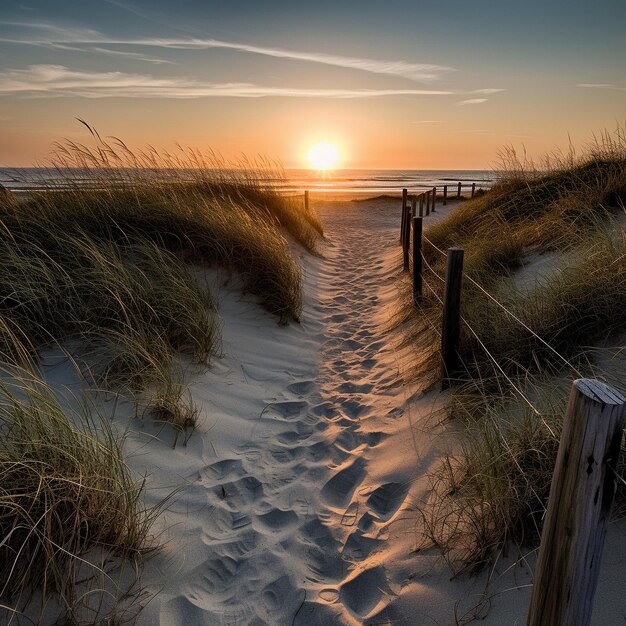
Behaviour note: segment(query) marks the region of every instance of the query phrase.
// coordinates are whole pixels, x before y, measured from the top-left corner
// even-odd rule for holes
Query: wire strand
[[[538,417],[540,417],[544,425],[553,437],[557,437],[556,436],[553,430],[545,420],[541,413],[526,396],[523,392],[506,373],[478,335],[464,317],[462,315],[461,319],[476,339],[482,348],[511,386],[528,405]]]
[[[429,238],[424,235],[423,234],[423,239],[438,252],[443,256],[446,258],[447,254],[432,242]]]
[[[560,359],[580,377],[583,377],[579,370],[572,365],[571,362],[562,355],[554,348],[534,331],[517,316],[472,278],[465,273],[466,278],[477,288],[500,308],[519,324],[535,337],[546,347]]]
[[[439,295],[435,292],[435,290],[431,287],[427,281],[423,281],[425,282],[423,284],[428,288],[438,301],[442,306],[443,304],[443,302]]]
[[[422,259],[424,262],[426,266],[430,271],[440,282],[445,283],[445,279],[440,276],[432,267],[428,262],[423,253],[421,253]]]
[[[580,377],[582,377],[581,372],[568,360],[524,322],[475,280],[465,272],[463,272],[464,277],[507,314],[536,338],[541,343],[560,359],[561,361],[569,367]],[[433,243],[433,242],[424,235],[424,238],[432,248],[436,250],[441,256],[446,256],[446,253]],[[424,260],[428,266],[426,259]]]

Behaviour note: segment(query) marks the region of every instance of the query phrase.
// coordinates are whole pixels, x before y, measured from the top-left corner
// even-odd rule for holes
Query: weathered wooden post
[[[403,267],[404,271],[409,271],[409,254],[410,240],[411,218],[410,209],[409,211],[407,206],[407,210],[405,212],[405,229],[403,245]]]
[[[406,206],[408,191],[407,189],[402,189],[402,203],[401,220],[400,241],[402,245],[404,241],[405,223],[406,222],[405,217]]]
[[[432,195],[433,199],[432,204],[432,212],[435,212],[436,196],[437,192],[437,188],[433,186],[432,191]]]
[[[472,183],[471,194],[471,198],[473,198],[475,194],[476,187],[476,183],[474,182]]]
[[[619,393],[600,381],[588,379],[574,381],[564,422],[542,535],[527,623],[528,626],[587,626],[591,621],[593,598],[596,587],[605,537],[615,490],[616,467],[619,455],[626,412],[626,399]]]
[[[430,190],[426,192],[425,191],[426,201],[425,214],[427,217],[430,213],[430,209],[431,195]]]
[[[459,181],[458,183],[457,198],[460,198],[461,196],[461,182]]]
[[[422,293],[422,217],[413,217],[413,245],[412,249],[413,267],[413,296],[416,303],[421,299]]]
[[[422,193],[419,198],[419,215],[421,218],[424,214],[424,193]]]
[[[305,190],[304,195],[304,204],[305,212],[308,213],[309,209],[309,191],[307,190]]]
[[[460,334],[460,309],[464,251],[460,248],[449,248],[447,252],[447,263],[445,281],[442,326],[442,341],[441,348],[443,367],[443,372],[442,388],[447,388],[453,376],[459,372],[461,363],[459,352]]]
[[[447,204],[448,185],[444,185],[443,192],[443,206],[446,206]]]

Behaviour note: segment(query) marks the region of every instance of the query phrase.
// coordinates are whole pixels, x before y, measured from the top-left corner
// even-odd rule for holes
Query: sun
[[[307,156],[309,162],[316,170],[328,170],[333,168],[339,159],[339,154],[335,144],[322,142],[313,145],[309,150]]]

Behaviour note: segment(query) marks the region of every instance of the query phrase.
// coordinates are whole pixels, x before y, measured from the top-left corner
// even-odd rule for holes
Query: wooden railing
[[[617,391],[599,380],[578,379],[573,382],[556,461],[542,534],[527,622],[527,626],[589,626],[605,538],[618,478],[617,468],[626,417],[626,399]],[[463,248],[449,248],[446,254],[424,236],[423,220],[434,207],[435,189],[411,198],[411,205],[407,205],[408,194],[404,191],[402,204],[401,240],[403,247],[404,270],[409,271],[409,247],[412,253],[413,279],[413,296],[416,303],[422,300],[422,270],[425,264],[444,285],[443,301],[433,292],[443,307],[441,331],[442,388],[449,387],[463,367],[459,350],[461,324],[466,324],[490,358],[493,358],[482,341],[461,314],[462,283],[464,278],[504,309],[539,340],[557,354],[555,350],[474,280],[463,273]],[[437,253],[447,257],[445,278],[437,275],[421,253],[424,238]],[[420,198],[432,193],[433,204]],[[444,204],[448,193],[444,186]]]

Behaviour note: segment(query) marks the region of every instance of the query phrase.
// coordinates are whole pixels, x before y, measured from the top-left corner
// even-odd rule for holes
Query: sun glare
[[[309,162],[316,170],[325,170],[332,169],[339,159],[339,155],[336,146],[330,143],[317,143],[309,149],[307,156]]]

